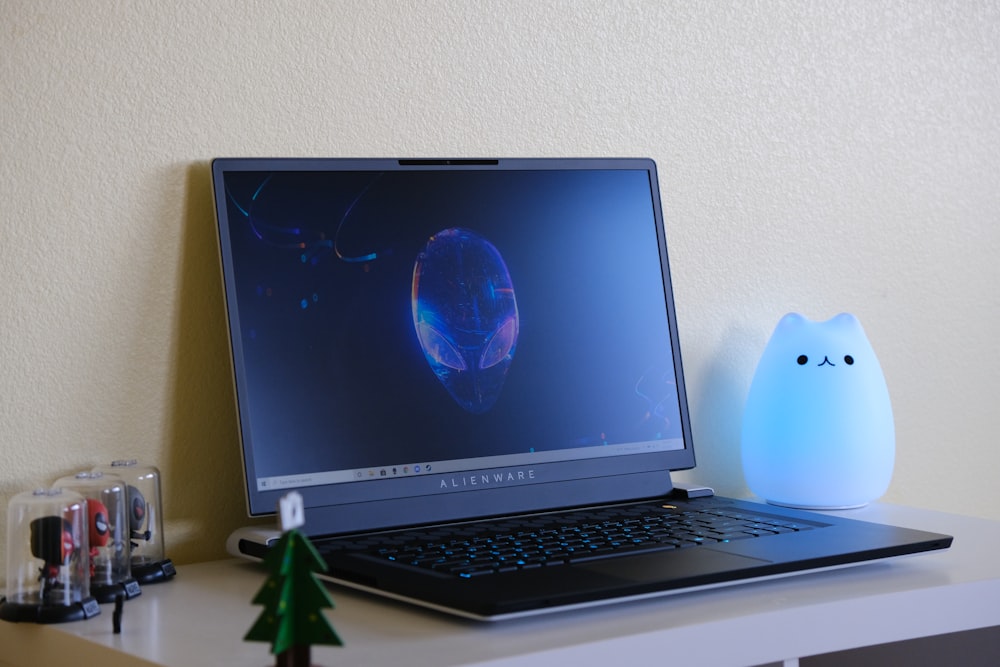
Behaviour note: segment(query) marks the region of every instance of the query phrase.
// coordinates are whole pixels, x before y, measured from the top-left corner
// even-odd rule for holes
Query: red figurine
[[[93,498],[87,498],[88,515],[90,558],[90,574],[92,578],[95,573],[95,559],[99,552],[99,548],[107,545],[110,539],[109,511],[103,503]]]

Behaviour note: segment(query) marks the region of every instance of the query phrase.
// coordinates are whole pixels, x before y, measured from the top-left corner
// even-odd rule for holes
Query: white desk
[[[331,590],[337,606],[328,616],[346,644],[345,648],[313,647],[313,663],[319,665],[402,665],[442,667],[452,665],[631,665],[672,663],[706,665],[753,665],[1000,624],[1000,523],[879,504],[843,514],[851,517],[952,534],[956,540],[950,551],[832,571],[583,611],[489,625],[467,622],[335,587]],[[102,614],[88,621],[46,626],[0,622],[0,664],[31,666],[70,664],[190,666],[197,665],[274,665],[267,643],[245,642],[241,639],[263,608],[249,603],[265,578],[263,570],[252,564],[228,560],[179,567],[173,582],[144,587],[142,596],[126,603],[122,634],[112,634],[112,606],[102,606]]]

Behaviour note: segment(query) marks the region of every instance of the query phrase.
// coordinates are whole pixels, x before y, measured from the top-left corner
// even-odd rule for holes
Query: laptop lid
[[[334,534],[660,496],[671,490],[669,471],[694,467],[694,462],[655,164],[649,159],[516,159],[458,160],[218,158],[212,170],[248,507],[251,516],[274,513],[279,497],[294,488],[304,496],[310,534]]]

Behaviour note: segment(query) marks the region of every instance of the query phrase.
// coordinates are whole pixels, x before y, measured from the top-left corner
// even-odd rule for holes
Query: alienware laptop
[[[948,548],[951,537],[716,497],[692,498],[674,488],[670,472],[695,466],[656,168],[648,159],[287,159],[219,158],[211,165],[249,515],[273,514],[282,495],[295,489],[304,497],[307,532],[328,561],[327,578],[341,584],[474,619],[494,620],[684,591]],[[259,560],[275,534],[251,529],[234,532],[227,546],[235,554]]]

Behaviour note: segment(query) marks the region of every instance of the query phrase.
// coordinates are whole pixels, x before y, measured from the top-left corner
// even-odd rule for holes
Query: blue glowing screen
[[[645,169],[302,171],[229,171],[224,174],[223,254],[243,435],[251,441],[256,476],[289,475],[305,471],[358,469],[393,462],[439,461],[682,437],[658,226],[648,173]]]

